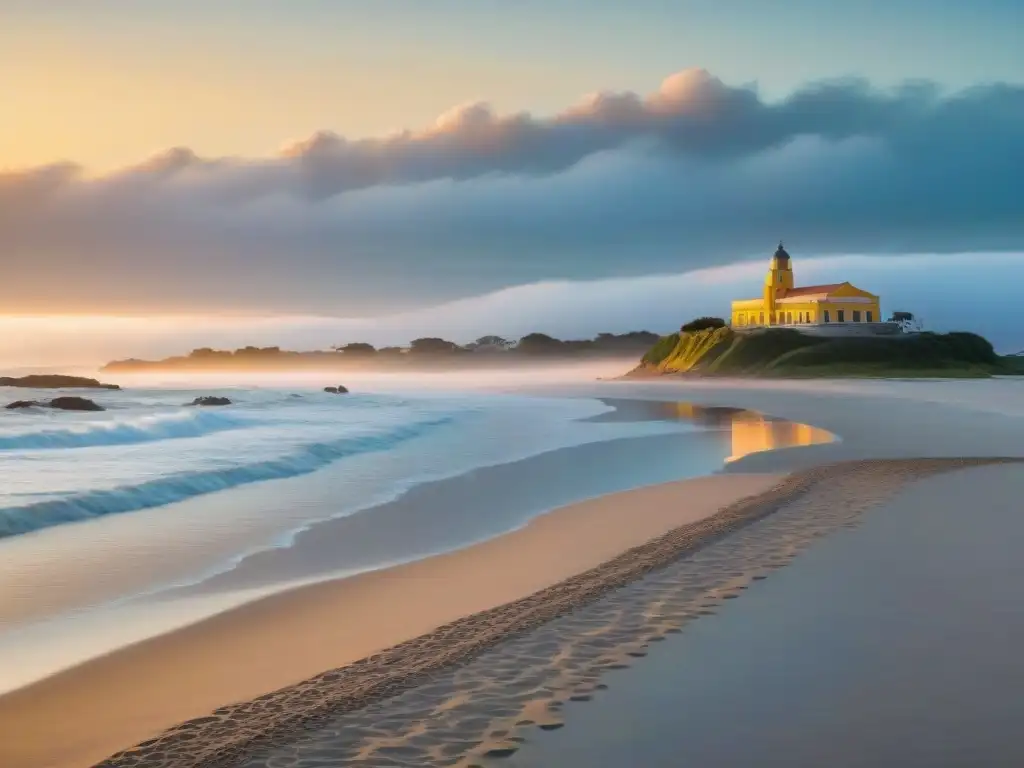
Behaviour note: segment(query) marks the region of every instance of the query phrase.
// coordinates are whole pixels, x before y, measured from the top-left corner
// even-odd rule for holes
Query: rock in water
[[[49,402],[29,401],[15,401],[6,406],[6,409],[23,409],[39,407],[47,407],[61,410],[76,411],[104,411],[105,408],[91,400],[84,398],[73,396],[66,396],[55,398]]]
[[[335,394],[344,394],[350,392],[345,386],[339,385],[337,387],[329,386],[324,388],[324,392]]]
[[[338,393],[341,394],[349,393],[349,389],[342,385],[338,385],[337,389],[336,387]]]
[[[195,399],[188,405],[195,406],[222,406],[231,405],[232,401],[228,398],[215,396],[202,396]]]
[[[329,387],[325,387],[323,391],[327,393],[338,394],[338,389],[337,387],[327,386]]]
[[[77,411],[104,411],[105,408],[91,400],[84,398],[73,396],[60,397],[55,398],[46,404],[48,407],[62,410]]]

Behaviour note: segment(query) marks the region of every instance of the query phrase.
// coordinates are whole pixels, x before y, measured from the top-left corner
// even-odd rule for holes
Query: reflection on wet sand
[[[834,435],[823,429],[806,424],[775,418],[759,412],[738,408],[715,406],[705,406],[688,402],[653,402],[604,400],[606,404],[615,406],[617,418],[632,420],[661,420],[684,421],[704,428],[726,430],[731,433],[731,453],[725,461],[730,462],[756,452],[827,443],[836,439]]]
[[[790,421],[776,420],[748,411],[744,411],[732,415],[731,420],[732,444],[732,453],[726,461],[734,461],[750,453],[831,442],[835,437],[825,430],[809,425]]]

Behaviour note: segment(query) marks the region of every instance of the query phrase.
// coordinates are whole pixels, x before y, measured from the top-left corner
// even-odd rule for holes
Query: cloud
[[[456,107],[426,129],[355,141],[325,130],[265,158],[205,158],[182,146],[104,176],[92,177],[70,163],[0,173],[0,251],[4,273],[0,294],[5,311],[122,311],[251,309],[342,314],[390,311],[537,281],[632,276],[713,266],[768,252],[784,236],[795,254],[1008,251],[1024,246],[1024,203],[1018,171],[1024,164],[1024,87],[997,83],[946,94],[930,83],[911,83],[884,92],[858,80],[811,84],[778,102],[764,102],[754,88],[729,86],[701,69],[672,74],[654,94],[598,93],[552,116],[500,115],[483,102]]]

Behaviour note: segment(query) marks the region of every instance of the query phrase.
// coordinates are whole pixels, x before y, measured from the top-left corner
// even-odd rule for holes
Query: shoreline
[[[718,473],[731,453],[726,432],[703,428],[645,434],[604,435],[604,439],[561,447],[503,463],[489,464],[449,477],[428,479],[359,512],[318,520],[292,535],[288,547],[256,547],[224,568],[205,560],[207,543],[191,533],[175,539],[180,530],[201,532],[203,517],[220,520],[228,507],[238,510],[243,520],[311,499],[330,498],[328,483],[312,484],[305,479],[276,481],[272,490],[237,489],[222,498],[197,499],[161,514],[158,510],[100,520],[80,528],[59,527],[41,533],[49,542],[20,548],[18,540],[0,542],[6,553],[0,572],[13,575],[0,590],[0,603],[5,603],[0,623],[11,628],[0,637],[2,696],[99,657],[192,624],[263,597],[313,583],[347,578],[458,550],[519,529],[534,518],[566,505],[620,491]],[[579,420],[609,422],[690,421],[656,403],[639,402],[622,414],[625,402],[615,401],[614,410]],[[127,581],[106,577],[118,573],[143,576],[159,586],[104,603],[104,597]],[[98,607],[48,618],[56,608],[95,596]],[[202,567],[184,572],[184,578],[166,577],[169,568],[198,562]],[[775,437],[783,442],[793,437],[785,430]]]
[[[75,768],[85,766],[190,719],[204,717],[217,708],[246,707],[243,703],[337,668],[351,669],[442,630],[549,590],[679,526],[696,524],[743,498],[763,493],[783,480],[783,474],[709,475],[607,494],[555,509],[508,533],[457,550],[389,568],[299,587],[252,601],[192,624],[114,651],[0,696],[0,763],[27,768]],[[58,723],[51,716],[56,710],[63,713]],[[105,702],[101,709],[94,706],[98,696]],[[195,765],[210,765],[205,755]]]
[[[169,725],[168,697],[152,695],[177,681],[179,695],[189,700],[197,680],[188,681],[187,668],[208,686],[208,675],[229,657],[237,661],[249,686],[261,672],[279,674],[289,652],[312,661],[293,645],[311,625],[321,646],[339,638],[325,631],[325,608],[360,623],[334,591],[359,590],[358,579],[305,587],[244,606],[196,625],[124,650],[0,698],[0,719],[20,740],[22,751],[4,756],[4,748],[13,749],[10,736],[0,739],[0,756],[22,767],[75,768],[99,759],[103,768],[149,765],[179,768],[231,766],[252,750],[285,741],[340,713],[353,711],[416,686],[432,674],[461,665],[502,642],[594,602],[613,591],[764,518],[809,493],[838,488],[848,476],[890,472],[902,482],[960,468],[1019,460],[978,458],[863,461],[817,467],[787,475],[719,475],[612,494],[558,510],[511,534],[456,552],[375,574],[379,587],[423,607],[432,604],[425,598],[440,584],[418,575],[415,582],[387,576],[455,564],[445,588],[457,585],[476,593],[479,604],[426,632],[334,665],[321,665],[317,675],[232,704],[170,700],[178,714],[191,708],[193,719],[103,761],[135,734],[135,742]],[[620,529],[604,539],[604,549],[589,548],[594,566],[577,560],[567,573],[564,561],[566,543],[578,543],[582,522],[591,523],[594,506],[603,504],[608,521],[618,519]],[[718,493],[680,522],[677,512],[654,515],[646,527],[637,525],[637,510],[652,508],[637,503],[642,495],[676,503],[689,501],[697,484],[716,489]],[[478,577],[490,568],[519,575],[519,598]],[[376,614],[381,592],[368,589],[361,596],[367,616]],[[543,522],[562,532],[550,542],[547,557],[535,558],[537,544],[551,538]],[[530,557],[526,579],[549,578],[552,584],[529,590],[521,567],[524,556]],[[166,708],[148,721],[136,707],[155,704]],[[60,726],[66,733],[55,733],[51,714],[59,707],[64,713]],[[51,746],[47,756],[32,754],[32,744]],[[106,705],[97,713],[94,704],[100,690]],[[523,546],[507,546],[518,536],[527,540]],[[505,567],[494,557],[504,552]],[[734,486],[746,482],[742,493]]]

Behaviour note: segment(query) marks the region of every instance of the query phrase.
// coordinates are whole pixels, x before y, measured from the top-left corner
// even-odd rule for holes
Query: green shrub
[[[984,364],[994,364],[999,361],[999,357],[990,342],[982,336],[968,332],[949,332],[944,337],[949,347],[957,353],[957,359]]]
[[[705,330],[722,328],[726,326],[725,320],[719,317],[703,316],[690,321],[685,324],[681,327],[681,333],[687,333]]]
[[[922,333],[911,337],[858,337],[829,339],[825,343],[794,351],[777,359],[769,368],[776,370],[839,365],[881,365],[897,370],[938,369],[954,367],[995,365],[998,358],[988,341],[979,336],[965,333],[947,334]]]

